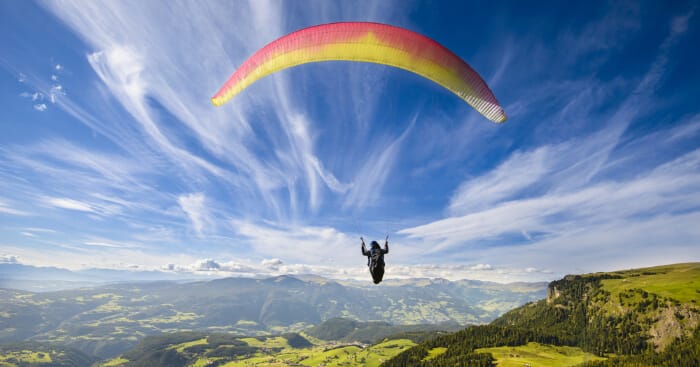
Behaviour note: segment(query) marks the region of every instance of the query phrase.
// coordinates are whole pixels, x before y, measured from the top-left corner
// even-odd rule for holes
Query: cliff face
[[[665,350],[672,342],[681,337],[689,337],[698,326],[700,319],[700,312],[695,308],[685,305],[673,306],[662,310],[658,313],[656,321],[648,331],[651,342],[657,351]]]
[[[547,290],[546,301],[547,304],[552,304],[555,300],[559,298],[561,294],[559,290],[554,286],[550,285]]]
[[[563,330],[573,336],[573,343],[600,354],[610,353],[632,354],[650,347],[659,352],[665,350],[674,340],[691,337],[700,324],[700,289],[695,288],[700,285],[700,264],[681,264],[674,266],[582,275],[570,275],[549,284],[546,298],[539,302],[511,311],[493,324],[545,330],[553,334]]]

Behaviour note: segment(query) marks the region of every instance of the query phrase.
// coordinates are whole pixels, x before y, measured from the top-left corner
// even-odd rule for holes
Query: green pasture
[[[23,351],[8,352],[10,353],[0,354],[0,366],[5,367],[30,364],[36,364],[51,363],[52,361],[51,357],[49,353],[31,351],[29,350],[21,350]]]
[[[527,345],[511,347],[510,346],[487,348],[480,348],[475,351],[479,353],[491,353],[496,360],[497,367],[522,367],[527,365],[541,367],[560,367],[575,366],[587,361],[600,360],[604,359],[575,347],[545,345],[537,343],[528,343]]]
[[[254,356],[229,362],[221,365],[221,367],[247,367],[251,366],[262,367],[297,365],[313,367],[322,365],[326,367],[359,366],[377,367],[384,361],[415,345],[412,341],[405,339],[390,340],[368,347],[352,344],[344,344],[336,345],[332,344],[320,345],[309,348],[294,349],[287,346],[279,352],[258,353]],[[274,338],[269,338],[263,341],[253,338],[243,338],[249,345],[269,349],[278,348],[282,344]],[[205,360],[198,360],[197,363],[205,363]]]
[[[423,360],[424,361],[428,361],[433,359],[446,352],[448,348],[444,347],[438,347],[431,349],[428,354]]]
[[[184,349],[185,349],[192,346],[199,345],[207,345],[208,343],[208,339],[209,338],[206,337],[192,341],[182,343],[170,346],[168,349],[174,349],[179,353],[183,353]]]
[[[632,289],[641,289],[650,293],[654,293],[661,297],[671,298],[682,303],[693,303],[697,304],[700,300],[700,263],[690,263],[686,264],[678,264],[618,272],[616,273],[625,277],[621,279],[608,279],[602,280],[602,284],[605,289],[611,292],[613,299],[617,298],[619,293]]]
[[[128,362],[129,362],[129,360],[119,357],[120,358],[115,358],[103,363],[99,364],[99,367],[113,367],[122,365]]]

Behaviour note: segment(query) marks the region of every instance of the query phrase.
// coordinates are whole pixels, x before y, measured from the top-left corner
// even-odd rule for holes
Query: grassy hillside
[[[442,333],[458,331],[464,327],[454,323],[447,323],[431,325],[394,325],[384,322],[364,322],[343,318],[333,318],[307,330],[307,334],[316,338],[327,341],[354,342],[360,342],[368,344],[375,343],[391,336],[399,335],[403,338],[415,341],[421,341]]]
[[[691,303],[696,305],[700,300],[700,265],[696,263],[688,263],[655,267],[651,268],[632,270],[614,272],[612,274],[621,276],[619,278],[607,279],[601,281],[602,288],[611,293],[612,298],[616,298],[619,294],[639,289],[656,295],[659,297],[673,299],[685,304]]]
[[[24,342],[25,343],[19,343],[0,345],[0,367],[26,367],[24,366],[39,367],[43,366],[50,367],[87,367],[95,363],[98,359],[76,350],[54,345]]]
[[[527,349],[530,342],[559,347],[572,347],[608,359],[597,361],[591,360],[584,363],[591,365],[644,365],[649,361],[661,361],[650,365],[693,366],[700,365],[698,326],[700,322],[700,310],[697,305],[700,300],[700,264],[692,263],[614,272],[567,276],[563,279],[550,283],[547,298],[538,302],[528,304],[507,313],[488,325],[471,327],[457,333],[424,342],[392,359],[384,366],[448,366],[458,364],[468,366],[491,366],[500,349],[483,349],[487,348],[514,347]],[[565,357],[556,357],[556,365],[566,365]],[[436,356],[435,350],[442,351]]]
[[[201,367],[223,366],[227,367],[246,366],[281,366],[285,365],[308,366],[376,366],[417,343],[407,339],[389,339],[373,345],[355,343],[321,342],[313,345],[305,336],[295,333],[290,333],[277,336],[257,337],[238,337],[226,334],[174,333],[153,337],[147,337],[132,350],[119,357],[97,364],[102,367],[116,366],[129,367],[138,366],[161,367],[197,366]]]
[[[518,346],[509,346],[485,348],[480,348],[475,350],[476,353],[487,353],[492,355],[495,360],[498,367],[520,367],[527,365],[545,367],[561,367],[576,366],[586,362],[593,361],[606,360],[605,359],[586,352],[576,347],[547,345],[531,342],[526,345]]]

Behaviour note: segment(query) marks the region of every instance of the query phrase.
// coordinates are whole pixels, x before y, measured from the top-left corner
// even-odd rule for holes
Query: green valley
[[[341,283],[320,278],[305,280],[287,275],[265,279],[231,278],[200,282],[179,283],[167,281],[117,284],[98,287],[40,293],[0,288],[0,344],[28,340],[61,344],[103,358],[112,358],[130,349],[146,336],[183,331],[196,331],[255,336],[301,331],[332,318],[343,317],[365,322],[379,322],[373,330],[382,330],[384,336],[397,332],[388,325],[406,325],[445,324],[442,328],[490,321],[514,306],[545,296],[546,284],[540,283],[511,285],[485,282],[431,280],[425,279],[390,281],[380,287],[369,287],[365,284]],[[354,338],[370,340],[374,331],[358,330]]]

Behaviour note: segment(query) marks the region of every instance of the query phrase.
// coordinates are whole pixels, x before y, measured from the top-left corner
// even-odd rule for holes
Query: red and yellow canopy
[[[291,33],[276,40],[259,50],[241,65],[212,99],[212,103],[218,106],[225,103],[257,80],[277,71],[306,63],[336,60],[367,62],[389,65],[415,73],[433,81],[456,94],[488,119],[500,123],[506,121],[507,117],[502,108],[485,82],[468,64],[448,49],[429,38],[405,29],[385,24],[362,22],[346,22],[320,25],[307,28]]]

